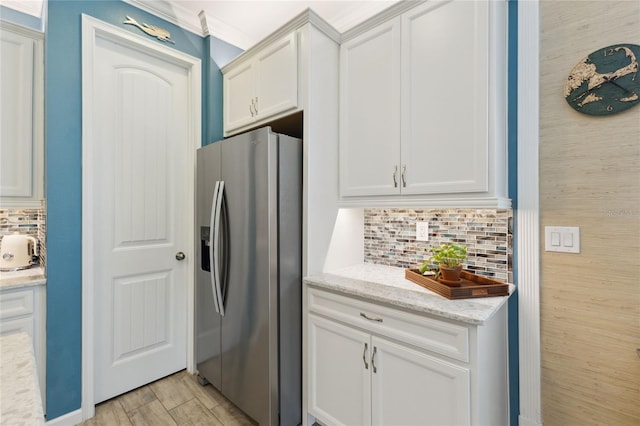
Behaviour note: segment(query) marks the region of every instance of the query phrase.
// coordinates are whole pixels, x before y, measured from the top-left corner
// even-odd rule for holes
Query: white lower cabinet
[[[503,308],[487,324],[475,325],[454,321],[444,320],[315,288],[307,288],[307,414],[322,425],[386,425],[401,426],[508,425],[508,409],[506,312]]]
[[[396,343],[386,339],[372,336],[371,366],[372,378],[372,425],[470,425],[470,372],[468,368],[458,366],[420,351]]]
[[[315,416],[328,424],[345,425],[469,425],[469,370],[446,362],[422,352],[311,314],[309,318],[310,336],[310,362],[311,382],[315,383],[310,393],[310,410]]]
[[[311,389],[309,395],[309,409],[315,416],[324,420],[327,424],[364,425],[371,424],[371,377],[369,368],[370,360],[370,335],[356,329],[310,314],[309,321],[309,356]]]

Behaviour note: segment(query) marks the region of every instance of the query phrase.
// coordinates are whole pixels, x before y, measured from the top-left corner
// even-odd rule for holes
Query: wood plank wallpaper
[[[568,73],[577,62],[595,50],[617,43],[640,44],[640,1],[540,1],[540,136],[541,274],[542,416],[544,425],[640,425],[640,358],[636,351],[640,346],[640,105],[617,115],[605,117],[592,117],[581,114],[569,107],[563,97],[563,86]],[[580,226],[581,254],[544,253],[544,226]]]

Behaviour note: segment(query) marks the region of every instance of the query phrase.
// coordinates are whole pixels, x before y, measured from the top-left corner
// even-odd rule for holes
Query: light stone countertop
[[[34,267],[32,268],[10,272],[0,271],[0,290],[5,290],[31,286],[44,285],[46,284],[46,280],[44,268],[40,267]]]
[[[5,425],[20,426],[45,425],[34,355],[31,337],[25,332],[18,332],[0,336],[0,424]]]
[[[419,312],[426,313],[471,324],[480,325],[484,323],[492,317],[508,299],[508,296],[450,300],[405,279],[405,269],[396,267],[372,264],[360,264],[325,273],[304,277],[304,283],[315,287],[334,291]],[[509,284],[509,296],[515,291],[515,286]]]

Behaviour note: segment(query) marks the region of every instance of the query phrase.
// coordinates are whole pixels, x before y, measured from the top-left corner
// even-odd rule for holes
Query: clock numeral
[[[611,56],[615,53],[615,49],[611,48],[608,48],[603,50],[603,54],[606,58],[606,56]]]
[[[608,105],[606,108],[606,110],[610,112],[614,110],[613,109],[612,105]]]

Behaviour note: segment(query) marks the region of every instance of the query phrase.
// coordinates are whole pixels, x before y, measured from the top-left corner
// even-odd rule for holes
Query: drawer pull
[[[377,373],[377,368],[375,364],[375,357],[377,352],[377,348],[378,347],[374,346],[372,356],[371,361],[373,372],[373,373]]]
[[[368,316],[364,313],[361,312],[360,315],[361,316],[366,319],[371,321],[382,322],[383,322],[383,319],[381,318],[373,318]]]
[[[366,354],[368,349],[368,345],[369,344],[365,343],[362,357],[365,367],[365,369],[368,369],[368,364],[366,360]]]

